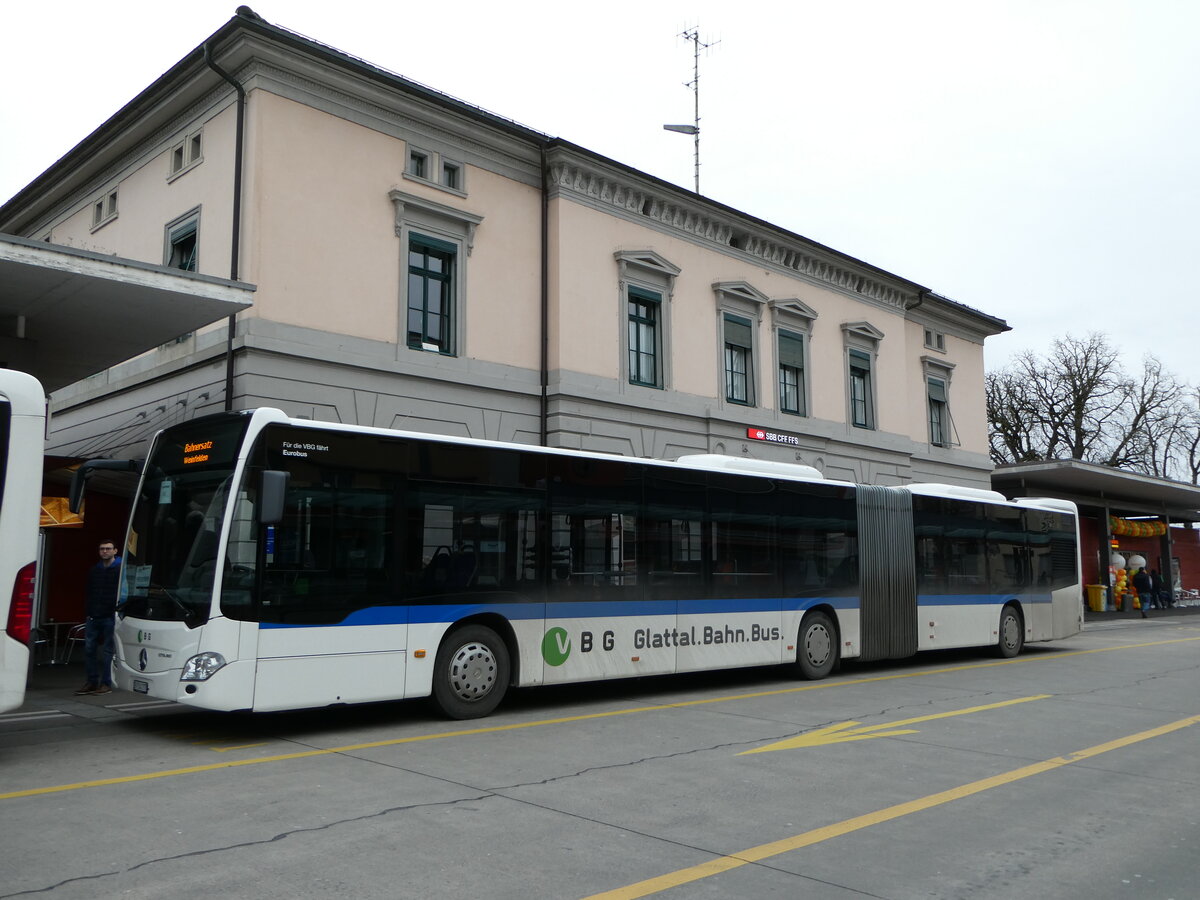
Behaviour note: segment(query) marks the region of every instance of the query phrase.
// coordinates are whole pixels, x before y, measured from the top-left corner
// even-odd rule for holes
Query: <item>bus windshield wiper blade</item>
[[[172,602],[184,615],[184,619],[185,623],[189,623],[196,617],[197,613],[170,590],[160,585],[150,584],[148,593],[152,597],[158,595],[164,596]]]

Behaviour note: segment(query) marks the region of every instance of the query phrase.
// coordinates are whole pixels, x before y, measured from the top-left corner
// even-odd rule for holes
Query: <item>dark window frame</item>
[[[754,382],[753,335],[756,323],[753,319],[724,311],[722,322],[723,357],[725,396],[727,402],[743,406],[754,406],[756,401],[754,394]]]
[[[784,329],[778,329],[776,342],[777,348],[779,404],[780,412],[800,416],[807,416],[806,395],[805,339],[804,334]]]
[[[457,283],[458,249],[454,244],[413,231],[409,235],[408,246],[406,328],[407,346],[411,349],[434,351],[447,356],[456,355],[455,332],[457,325],[456,293]],[[441,329],[431,329],[431,321],[435,318],[441,321]],[[420,329],[414,329],[414,315],[420,318]],[[419,255],[425,262],[414,264],[414,255]],[[431,266],[430,260],[439,260],[440,266]],[[436,295],[432,304],[431,293]],[[419,285],[420,291],[413,290]]]
[[[170,268],[191,272],[198,272],[199,226],[199,217],[197,215],[186,218],[168,229],[166,265]]]
[[[876,427],[874,419],[874,400],[872,356],[868,353],[851,348],[848,352],[848,368],[851,423],[854,427],[872,430]]]
[[[950,419],[948,399],[948,385],[945,379],[927,376],[926,380],[927,388],[929,434],[930,443],[939,447],[947,447],[951,445],[950,432]]]
[[[629,284],[627,291],[628,379],[630,384],[646,387],[661,388],[663,384],[662,377],[662,333],[663,297],[660,293]]]

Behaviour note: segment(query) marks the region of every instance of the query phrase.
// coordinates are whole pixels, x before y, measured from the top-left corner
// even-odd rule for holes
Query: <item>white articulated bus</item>
[[[42,385],[31,375],[0,368],[0,624],[4,629],[0,637],[0,711],[7,711],[22,705],[29,667],[29,644],[34,612],[36,564],[43,465],[46,403]]]
[[[872,487],[826,481],[812,468],[704,455],[663,462],[290,419],[276,409],[194,419],[159,433],[146,460],[125,547],[125,601],[117,627],[116,683],[124,689],[217,710],[275,710],[429,696],[446,715],[465,719],[490,713],[510,687],[773,664],[791,664],[806,678],[824,678],[842,658],[894,659],[932,648],[991,646],[1006,657],[1018,654],[1024,643],[1072,636],[1083,624],[1075,507],[1055,500],[1010,502],[992,492],[942,486]]]

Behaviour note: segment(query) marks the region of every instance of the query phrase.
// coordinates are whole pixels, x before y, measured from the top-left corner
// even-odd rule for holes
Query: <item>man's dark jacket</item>
[[[113,563],[107,567],[100,561],[88,571],[85,597],[86,601],[85,611],[88,618],[105,618],[114,616],[119,593],[120,557],[114,557]]]

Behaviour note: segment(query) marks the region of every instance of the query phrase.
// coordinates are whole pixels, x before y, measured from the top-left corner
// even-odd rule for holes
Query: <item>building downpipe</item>
[[[243,152],[246,93],[242,85],[214,62],[210,43],[204,43],[204,58],[206,65],[234,88],[237,94],[237,111],[235,145],[230,280],[239,281],[239,258],[241,219],[241,202],[243,166]],[[234,371],[234,340],[236,328],[236,313],[228,316],[226,353],[225,392],[224,410],[233,411]],[[248,8],[240,7],[237,13],[242,14],[242,10]]]
[[[540,359],[540,446],[548,446],[548,418],[549,290],[548,282],[549,272],[549,204],[550,178],[547,157],[547,144],[543,142],[540,149],[542,180],[541,230],[540,315],[540,332],[541,336]]]

